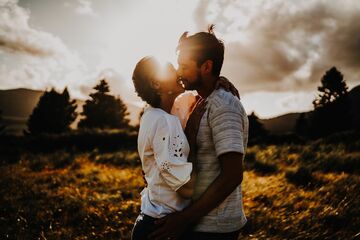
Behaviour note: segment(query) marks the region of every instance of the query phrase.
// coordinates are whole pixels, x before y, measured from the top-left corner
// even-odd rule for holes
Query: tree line
[[[352,122],[348,89],[343,75],[335,66],[325,72],[321,80],[321,85],[317,88],[318,95],[313,102],[314,110],[308,113],[301,113],[296,122],[294,131],[297,135],[305,137],[319,137],[326,136],[332,133],[354,129],[355,127]],[[77,105],[75,100],[71,100],[66,87],[61,94],[53,89],[44,93],[27,121],[27,130],[23,130],[25,135],[34,135],[42,133],[50,133],[57,134],[70,131],[70,125],[74,122],[78,115],[76,111]],[[90,94],[90,99],[86,100],[83,110],[80,114],[82,117],[78,124],[78,129],[129,129],[129,123],[127,107],[120,98],[109,94],[110,90],[107,80],[103,79],[93,88],[95,92]],[[249,139],[265,137],[270,135],[263,125],[254,111],[249,116]],[[0,109],[0,134],[5,133],[5,125],[1,123],[2,121]]]
[[[40,97],[39,101],[27,121],[27,130],[24,130],[24,135],[35,135],[44,133],[51,134],[58,134],[68,132],[71,130],[70,126],[76,119],[78,115],[76,111],[77,107],[76,100],[71,99],[67,88],[65,88],[62,93],[58,92],[54,89],[47,91]],[[78,129],[99,129],[103,130],[108,129],[126,129],[130,127],[129,123],[127,107],[121,99],[110,94],[110,89],[107,81],[104,79],[93,88],[95,92],[90,94],[90,99],[86,100],[81,113],[80,112],[81,118],[78,124]]]

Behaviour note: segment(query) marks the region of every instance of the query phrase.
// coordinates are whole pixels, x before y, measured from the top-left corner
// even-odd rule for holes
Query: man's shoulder
[[[212,108],[234,108],[234,110],[243,110],[243,107],[239,99],[230,92],[227,91],[221,88],[220,89],[216,89],[212,94],[211,98],[209,101],[212,106]]]

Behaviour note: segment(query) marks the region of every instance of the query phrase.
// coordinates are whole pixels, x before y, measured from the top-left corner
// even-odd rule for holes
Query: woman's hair
[[[134,69],[132,78],[136,92],[141,99],[146,102],[153,107],[159,107],[161,102],[160,96],[156,90],[152,86],[152,81],[155,80],[156,74],[160,71],[160,66],[157,60],[152,56],[148,56],[141,59],[137,64]]]
[[[188,51],[191,53],[192,59],[196,61],[199,68],[206,60],[213,60],[213,65],[212,74],[219,77],[222,66],[224,57],[224,45],[222,41],[215,36],[214,31],[214,25],[210,25],[207,32],[199,32],[193,35],[188,36],[188,32],[184,32],[180,38],[176,51]]]

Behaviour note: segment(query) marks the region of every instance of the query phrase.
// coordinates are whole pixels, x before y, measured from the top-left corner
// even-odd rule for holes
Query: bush
[[[43,155],[45,154],[38,154],[34,155],[30,154],[26,157],[29,159],[29,166],[31,170],[36,171],[40,171],[46,168],[51,170],[64,168],[73,163],[74,157],[73,155],[65,151],[58,151],[54,153],[49,155],[50,154]]]
[[[91,151],[97,148],[106,151],[114,151],[122,149],[133,150],[137,148],[137,132],[124,129],[125,130],[80,130],[62,134],[41,134],[34,136],[30,135],[26,136],[5,136],[0,139],[0,142],[4,148],[9,147],[14,147],[32,152],[44,152],[42,153],[52,152],[58,150],[65,150],[70,152],[83,151]]]
[[[113,153],[101,153],[101,155],[98,151],[94,151],[90,156],[91,159],[97,163],[110,164],[116,166],[140,166],[141,162],[137,152],[135,151],[121,151]]]
[[[298,186],[307,186],[313,183],[314,181],[313,175],[312,174],[308,169],[304,167],[301,167],[295,170],[289,171],[287,171],[285,175],[286,179],[291,183]]]
[[[360,173],[360,154],[346,154],[345,156],[337,155],[334,154],[327,157],[327,158],[323,159],[323,164],[317,168],[322,167],[322,170],[326,172],[337,172],[356,173]]]
[[[253,169],[257,172],[263,174],[271,174],[277,172],[278,168],[277,168],[276,164],[264,163],[259,161],[255,161]]]

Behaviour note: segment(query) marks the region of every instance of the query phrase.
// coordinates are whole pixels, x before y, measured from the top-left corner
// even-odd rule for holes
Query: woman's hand
[[[220,76],[217,81],[216,84],[215,88],[217,89],[222,88],[226,91],[229,92],[233,93],[232,94],[240,99],[240,96],[238,90],[236,88],[227,78]]]
[[[198,132],[201,119],[206,110],[206,101],[200,97],[193,108],[192,112],[190,115],[185,128],[185,134],[189,143],[190,147],[189,161],[192,162],[195,160],[195,155],[197,151],[197,147],[196,143],[197,137]]]

